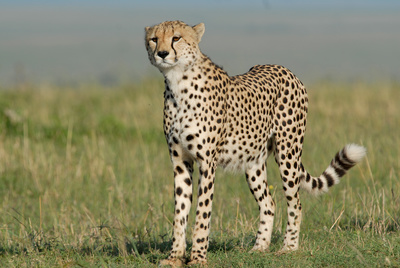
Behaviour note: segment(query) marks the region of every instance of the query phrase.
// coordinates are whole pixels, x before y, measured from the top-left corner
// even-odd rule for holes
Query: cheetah
[[[285,252],[298,249],[301,218],[300,188],[315,194],[327,192],[328,188],[338,183],[340,178],[366,155],[366,148],[355,144],[348,144],[337,153],[326,170],[318,177],[311,176],[304,167],[301,160],[308,107],[308,98],[304,85],[291,71],[281,65],[256,65],[243,75],[230,76],[200,51],[199,44],[206,27],[201,23],[192,27],[180,21],[167,21],[145,29],[145,44],[151,64],[157,67],[163,75],[165,80],[163,128],[173,166],[175,207],[173,225],[172,249],[168,258],[159,264],[178,266],[186,264],[206,264],[209,241],[210,226],[216,167],[220,166],[228,170],[244,171],[249,188],[258,204],[260,221],[253,251],[266,251],[270,245],[275,209],[275,205],[267,184],[266,160],[272,153],[279,168],[287,203],[287,224],[283,247],[280,252]],[[189,211],[192,203],[192,175],[194,162],[199,170],[199,176],[196,215],[190,259],[186,261],[186,231]]]

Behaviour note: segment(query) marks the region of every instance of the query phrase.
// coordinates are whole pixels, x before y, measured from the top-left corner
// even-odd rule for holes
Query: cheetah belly
[[[268,151],[267,147],[269,135],[265,134],[267,135],[252,133],[244,137],[240,135],[232,135],[226,138],[219,155],[218,164],[225,169],[235,171],[240,171],[246,169],[246,167],[255,163],[264,162],[268,155]]]

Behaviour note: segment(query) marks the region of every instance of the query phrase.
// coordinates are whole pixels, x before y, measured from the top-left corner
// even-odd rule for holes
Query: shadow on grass
[[[49,228],[45,230],[35,225],[30,224],[19,212],[15,211],[14,220],[24,227],[24,231],[17,235],[13,233],[8,234],[9,239],[0,240],[0,256],[21,256],[38,255],[61,256],[65,255],[74,256],[79,259],[79,255],[85,258],[85,256],[116,259],[127,258],[136,263],[158,263],[160,259],[166,258],[171,250],[172,244],[172,238],[170,233],[160,234],[150,232],[152,231],[140,232],[134,231],[121,225],[108,225],[106,221],[102,221],[100,225],[91,228],[87,235],[83,236],[79,239],[73,236],[68,236],[60,239],[60,233],[54,231],[54,228]],[[218,230],[211,234],[208,252],[213,253],[245,252],[250,250],[255,243],[255,234],[249,233],[238,233],[234,234],[228,230]],[[274,246],[281,243],[282,238],[282,234],[278,232],[274,232],[271,241]],[[192,245],[189,234],[187,244],[187,253],[189,256]]]
[[[172,240],[169,238],[165,239],[166,235],[155,238],[141,238],[117,237],[107,240],[99,239],[96,241],[88,241],[94,237],[89,238],[80,245],[76,246],[69,245],[64,241],[55,238],[48,234],[44,234],[41,238],[40,243],[27,240],[23,243],[10,246],[0,245],[0,256],[26,256],[38,254],[61,255],[72,255],[98,257],[101,259],[106,258],[116,259],[127,258],[136,263],[148,263],[157,264],[162,259],[167,258],[172,246]],[[255,235],[250,234],[239,237],[211,237],[208,252],[213,253],[225,252],[226,253],[238,251],[249,251],[255,243]],[[272,238],[272,243],[276,243],[282,239],[280,235],[274,234]],[[192,243],[188,241],[187,250],[187,255],[190,254]]]

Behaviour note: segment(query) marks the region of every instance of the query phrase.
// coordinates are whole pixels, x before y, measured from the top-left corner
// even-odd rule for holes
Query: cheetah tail
[[[300,177],[300,187],[311,193],[316,195],[321,194],[327,192],[330,187],[340,182],[340,178],[346,174],[346,172],[356,164],[361,161],[366,154],[366,148],[355,144],[348,144],[341,150],[337,153],[326,170],[318,177],[312,177],[302,166],[302,174]]]

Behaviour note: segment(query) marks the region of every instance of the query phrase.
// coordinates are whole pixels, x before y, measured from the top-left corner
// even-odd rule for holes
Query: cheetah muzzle
[[[272,153],[279,168],[288,205],[287,210],[288,219],[282,252],[298,249],[301,218],[301,206],[299,196],[299,188],[315,194],[326,192],[328,188],[338,183],[340,178],[366,155],[366,148],[353,144],[347,145],[337,153],[328,167],[319,177],[313,177],[304,168],[301,159],[308,107],[308,99],[306,90],[301,81],[289,70],[279,65],[258,65],[253,67],[245,74],[231,77],[201,52],[198,45],[205,30],[203,23],[192,27],[180,21],[168,21],[145,29],[145,42],[150,62],[159,69],[165,79],[164,106],[164,132],[173,166],[174,176],[175,211],[173,225],[172,249],[168,259],[160,263],[167,265],[183,265],[186,251],[186,232],[188,216],[192,201],[192,181],[193,165],[195,161],[199,170],[198,196],[192,248],[189,263],[205,263],[209,240],[210,224],[216,168],[220,166],[230,170],[243,170],[251,192],[259,205],[260,219],[254,250],[266,251],[270,245],[275,209],[275,205],[267,185],[266,160]]]

